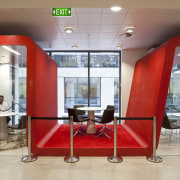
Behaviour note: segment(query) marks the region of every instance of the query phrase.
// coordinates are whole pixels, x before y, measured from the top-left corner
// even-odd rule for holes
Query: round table
[[[0,112],[0,139],[7,139],[8,138],[8,134],[7,121],[7,116],[17,115],[19,113],[13,112]]]
[[[88,118],[91,119],[87,122],[87,126],[86,133],[89,134],[95,134],[96,132],[95,122],[92,121],[92,119],[95,119],[94,111],[101,111],[105,109],[101,107],[81,107],[76,109],[86,111],[88,111]]]

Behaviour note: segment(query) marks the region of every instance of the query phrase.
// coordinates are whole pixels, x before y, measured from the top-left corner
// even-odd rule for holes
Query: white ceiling
[[[180,6],[180,1],[178,0],[12,0],[0,0],[1,2],[1,8],[44,8],[61,7],[80,8],[108,8],[112,6],[113,5],[118,5],[124,8],[179,8]]]
[[[116,50],[116,44],[122,44],[122,49],[135,48],[149,48],[156,47],[175,36],[180,36],[180,0],[171,0],[171,2],[176,1],[178,9],[174,8],[128,8],[124,8],[118,13],[113,12],[108,8],[72,8],[72,17],[52,17],[52,8],[0,8],[0,34],[3,35],[9,34],[16,35],[26,35],[30,37],[40,45],[43,49],[66,50],[72,50],[72,44],[77,44],[78,46],[77,50]],[[125,27],[128,25],[135,25],[135,31],[131,37],[121,37],[119,35],[125,32]],[[63,27],[67,25],[72,25],[75,31],[71,34],[66,34]],[[80,2],[78,3],[86,1],[78,0]],[[110,0],[102,0],[106,2]],[[166,6],[166,1],[163,2]]]

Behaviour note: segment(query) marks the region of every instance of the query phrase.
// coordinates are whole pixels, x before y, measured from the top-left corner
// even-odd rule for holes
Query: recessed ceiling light
[[[112,11],[117,12],[121,10],[122,8],[119,6],[112,6],[111,9]]]
[[[78,47],[75,43],[74,45],[73,43],[72,48],[76,49]]]
[[[133,33],[135,28],[134,26],[128,26],[125,28],[126,32],[127,33]]]
[[[73,27],[69,26],[66,26],[64,29],[66,33],[72,33],[73,31]]]
[[[117,44],[116,47],[117,49],[121,49],[122,47],[122,45],[121,44]]]
[[[179,54],[176,55],[179,56],[180,56],[180,52]]]

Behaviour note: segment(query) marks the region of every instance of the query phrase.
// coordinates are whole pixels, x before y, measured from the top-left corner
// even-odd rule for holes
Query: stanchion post
[[[31,151],[31,116],[28,116],[28,155],[23,156],[21,159],[21,161],[27,163],[32,162],[36,160],[37,160],[38,157],[32,154]]]
[[[156,156],[156,116],[153,116],[153,154],[151,156],[147,156],[146,159],[151,162],[157,163],[162,162],[162,158],[158,156]]]
[[[70,116],[70,156],[66,156],[64,159],[65,162],[70,163],[75,163],[75,162],[79,161],[79,157],[75,156],[73,156],[73,116]]]
[[[107,158],[108,161],[112,163],[119,163],[123,161],[122,157],[118,157],[117,154],[117,117],[114,117],[114,156],[110,157]]]

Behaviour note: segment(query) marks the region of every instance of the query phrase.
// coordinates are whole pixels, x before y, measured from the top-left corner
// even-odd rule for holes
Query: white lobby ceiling
[[[28,7],[35,7],[35,0],[27,1],[18,0],[18,3],[8,4],[9,0],[5,0],[0,9],[0,35],[26,35],[30,37],[40,45],[43,49],[66,50],[72,50],[72,44],[77,44],[78,46],[77,50],[116,50],[116,44],[122,44],[122,49],[137,48],[149,48],[156,47],[165,42],[169,39],[176,36],[180,36],[180,0],[163,1],[161,0],[156,1],[138,0],[133,1],[127,0],[119,1],[99,0],[101,1],[71,0],[72,1],[66,0],[63,1],[51,0],[51,6],[48,1],[41,1],[43,0],[36,1],[36,8],[25,8]],[[68,7],[68,2],[72,8],[72,13],[71,17],[52,17],[52,9],[49,7]],[[121,37],[120,34],[125,33],[125,27],[132,24],[136,29],[131,37]],[[121,2],[123,8],[119,13],[112,12],[109,8],[113,2]],[[63,27],[70,24],[74,29],[73,34],[66,34]],[[16,8],[6,8],[8,7],[18,7]]]

